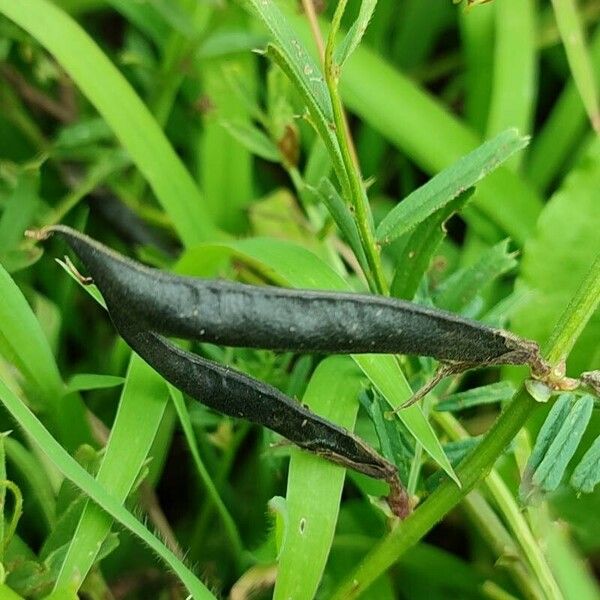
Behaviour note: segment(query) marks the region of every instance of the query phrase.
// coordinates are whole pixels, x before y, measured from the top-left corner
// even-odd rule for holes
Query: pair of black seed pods
[[[344,466],[389,483],[392,489],[388,500],[393,511],[402,517],[410,510],[408,500],[397,476],[397,469],[354,434],[320,417],[273,387],[232,369],[180,349],[163,336],[171,336],[230,346],[310,353],[388,353],[430,356],[459,369],[484,365],[507,364],[529,364],[535,372],[542,363],[536,343],[451,313],[400,300],[373,295],[288,289],[174,275],[150,268],[121,255],[93,239],[66,226],[56,225],[29,234],[42,241],[54,233],[63,237],[85,266],[104,298],[114,326],[129,346],[170,383],[205,405],[222,413],[263,425],[303,448]]]

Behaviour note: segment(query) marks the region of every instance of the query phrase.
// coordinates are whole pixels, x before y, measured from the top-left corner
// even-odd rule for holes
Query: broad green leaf
[[[138,168],[148,181],[165,210],[172,220],[183,242],[188,245],[216,235],[217,231],[213,224],[196,185],[152,116],[126,80],[84,30],[69,16],[47,0],[0,0],[0,12],[28,32],[53,55],[109,125]]]
[[[414,228],[434,213],[439,210],[469,188],[472,187],[516,152],[524,148],[528,142],[528,138],[520,136],[516,129],[509,129],[487,142],[435,176],[400,202],[377,227],[377,237],[380,243],[387,244]]]
[[[517,262],[514,253],[509,252],[508,248],[509,242],[505,240],[483,252],[477,262],[454,273],[441,284],[436,291],[434,299],[436,305],[447,310],[458,313],[464,311],[474,301],[484,288],[494,280],[517,266]]]
[[[548,339],[552,326],[566,308],[600,251],[600,242],[597,225],[600,221],[600,204],[597,193],[600,188],[600,140],[593,145],[581,164],[566,178],[562,186],[552,197],[541,215],[536,232],[528,241],[525,247],[515,290],[528,294],[528,302],[516,312],[511,322],[511,329],[522,336],[542,342]],[[584,330],[568,359],[568,367],[574,373],[597,368],[600,358],[598,343],[600,336],[600,313],[596,312]]]
[[[176,573],[192,595],[195,600],[215,600],[214,596],[202,583],[159,539],[154,536],[128,511],[124,507],[122,501],[118,499],[82,468],[62,447],[35,416],[0,378],[0,398],[6,409],[35,442],[51,463],[67,478],[86,494],[95,504],[146,544]]]
[[[284,286],[311,289],[322,289],[342,291],[351,291],[349,284],[327,265],[311,252],[300,246],[280,240],[264,238],[254,238],[234,242],[209,245],[202,245],[188,251],[180,263],[178,271],[194,275],[195,255],[201,260],[202,254],[208,249],[219,247],[232,251],[237,258],[247,262],[270,280]],[[395,357],[388,355],[353,355],[354,360],[392,407],[396,408],[405,403],[412,395],[412,391]],[[418,405],[414,405],[399,412],[398,416],[427,452],[448,474],[455,478],[454,472],[443,452],[441,445],[429,423]]]
[[[377,5],[377,0],[362,0],[358,16],[340,44],[335,51],[335,63],[341,67],[358,46],[368,26]]]
[[[274,600],[313,600],[323,573],[334,535],[345,474],[345,469],[299,449],[292,449],[286,498],[287,514],[287,525],[279,560],[278,576],[274,596]],[[348,429],[353,429],[358,407],[357,397],[362,388],[362,378],[356,367],[348,357],[333,356],[322,361],[312,376],[302,401],[316,413]]]
[[[97,389],[103,389],[115,387],[122,385],[125,380],[123,377],[118,376],[95,374],[82,374],[75,374],[67,383],[67,392],[85,391]]]
[[[600,437],[598,437],[587,451],[575,469],[570,481],[571,485],[577,492],[592,493],[600,481]]]
[[[542,461],[533,474],[532,483],[537,487],[547,492],[555,490],[558,486],[569,462],[573,456],[579,444],[591,417],[594,403],[592,397],[588,395],[577,399],[548,449]]]
[[[168,391],[164,380],[139,358],[134,354],[131,359],[130,365],[118,410],[107,445],[104,457],[97,476],[97,481],[116,500],[123,503],[131,490],[145,461],[162,419],[168,399]],[[80,585],[93,564],[98,550],[111,529],[112,521],[111,517],[95,503],[88,502],[84,510],[66,555],[56,582],[56,588],[75,582]]]
[[[496,383],[453,394],[449,396],[435,406],[435,410],[440,411],[456,412],[476,406],[501,402],[509,400],[514,394],[516,390],[513,384],[507,380]]]

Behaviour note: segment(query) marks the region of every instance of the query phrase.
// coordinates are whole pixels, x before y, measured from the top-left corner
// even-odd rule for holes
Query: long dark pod
[[[144,266],[117,253],[89,237],[67,227],[58,225],[42,230],[39,235],[59,234],[64,238],[86,266],[108,303],[117,298],[120,306],[136,315],[136,320],[147,329],[166,335],[231,346],[306,352],[341,353],[392,353],[421,355],[468,366],[503,364],[530,364],[534,369],[543,370],[536,343],[448,312],[400,300],[365,294],[329,292],[246,285],[234,282],[174,275]]]

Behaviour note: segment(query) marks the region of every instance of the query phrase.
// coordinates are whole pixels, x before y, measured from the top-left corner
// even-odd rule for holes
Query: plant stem
[[[459,490],[453,482],[448,480],[438,487],[418,509],[384,538],[365,558],[357,568],[341,585],[331,597],[335,600],[347,600],[358,597],[364,590],[416,543],[472,490],[474,486],[489,474],[496,460],[513,438],[517,435],[537,406],[535,401],[522,386],[516,396],[496,421],[477,448],[466,457],[456,471],[463,485]],[[596,260],[586,278],[575,294],[565,313],[559,320],[545,356],[554,366],[570,348],[600,302],[600,260]]]
[[[513,496],[503,480],[495,469],[492,469],[485,482],[504,518],[521,548],[532,571],[544,592],[544,597],[549,599],[560,600],[562,596],[547,562]],[[449,413],[438,413],[437,420],[446,432],[454,439],[464,439],[469,436],[460,423]]]
[[[383,272],[380,255],[375,241],[370,210],[365,190],[357,164],[352,155],[350,138],[344,114],[341,98],[338,87],[340,72],[333,55],[336,37],[340,27],[341,19],[346,7],[347,0],[340,0],[334,15],[325,51],[325,76],[331,99],[336,132],[348,181],[349,193],[362,244],[375,281],[376,291],[385,295],[389,295],[389,288]]]

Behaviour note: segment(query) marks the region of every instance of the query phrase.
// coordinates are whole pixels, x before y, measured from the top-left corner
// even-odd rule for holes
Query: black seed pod
[[[430,356],[442,361],[473,365],[508,364],[530,364],[538,355],[538,344],[451,313],[400,300],[366,294],[329,292],[246,285],[239,283],[174,275],[150,268],[128,259],[86,236],[64,226],[54,226],[47,231],[62,235],[87,267],[109,305],[117,298],[121,312],[133,314],[141,328],[172,336],[231,346],[287,351],[335,353],[392,353]]]

